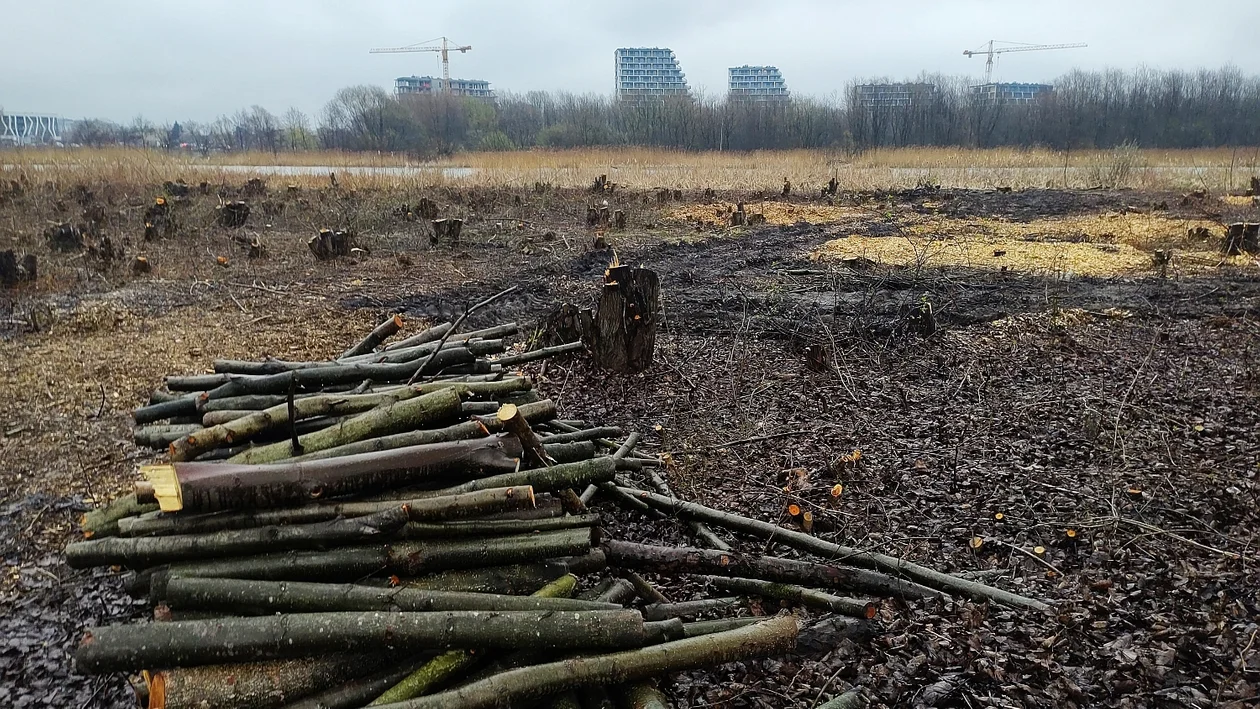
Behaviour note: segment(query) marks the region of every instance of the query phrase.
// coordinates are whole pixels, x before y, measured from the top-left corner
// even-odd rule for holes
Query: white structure
[[[615,52],[615,89],[617,98],[625,99],[689,94],[686,78],[673,52],[666,48],[618,48]]]
[[[70,122],[57,115],[49,114],[25,114],[0,112],[0,143],[26,145],[62,142],[64,134],[68,131]]]
[[[728,85],[729,95],[731,99],[772,100],[788,100],[789,93],[780,70],[773,66],[745,66],[728,68]]]

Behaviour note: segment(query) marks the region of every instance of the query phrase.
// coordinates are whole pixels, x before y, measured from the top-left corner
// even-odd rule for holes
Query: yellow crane
[[[443,73],[443,93],[451,93],[449,62],[449,52],[454,51],[465,53],[473,48],[469,45],[459,45],[450,41],[447,37],[444,36],[417,44],[400,47],[380,48],[370,49],[370,53],[400,53],[423,52],[435,52],[440,54]]]
[[[995,54],[1014,52],[1052,50],[1088,47],[1086,43],[1045,44],[1039,45],[1008,42],[1001,43],[1015,46],[994,47],[996,40],[990,40],[987,44],[976,50],[964,50],[963,55],[970,57],[976,55],[987,55],[985,82],[987,84],[992,82],[992,74]]]

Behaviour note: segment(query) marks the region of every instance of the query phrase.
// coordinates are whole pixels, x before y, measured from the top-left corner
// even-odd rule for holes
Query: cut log
[[[262,465],[237,464],[233,461],[258,448],[246,452],[226,462],[187,462],[142,467],[141,472],[159,488],[158,500],[164,511],[212,512],[217,510],[279,507],[312,502],[318,499],[414,484],[456,471],[477,472],[514,469],[519,452],[515,439],[502,434],[484,438],[446,442],[314,461],[284,462]],[[302,437],[304,445],[310,436],[319,436],[319,432]],[[507,485],[488,485],[480,489]]]
[[[288,401],[237,419],[216,425],[203,431],[195,431],[171,445],[169,453],[172,461],[187,461],[208,450],[248,442],[272,430],[290,427],[291,414],[301,419],[317,416],[359,414],[401,402],[428,397],[425,403],[410,404],[422,408],[433,407],[438,410],[451,406],[451,397],[460,398],[462,387],[454,386],[425,392],[420,387],[402,387],[383,393],[348,395],[333,394],[312,396],[293,400],[291,406]],[[399,415],[410,416],[410,407],[402,407]]]
[[[305,696],[351,680],[362,673],[363,667],[376,665],[387,660],[385,655],[333,655],[323,657],[241,664],[219,665],[173,669],[143,674],[143,680],[148,700],[141,705],[156,709],[201,709],[205,707],[232,707],[236,709],[269,709],[281,706],[285,699]]]
[[[432,326],[421,332],[390,344],[385,345],[384,352],[411,347],[439,340],[451,329],[451,323],[441,323]]]
[[[719,576],[704,577],[708,582],[721,589],[786,601],[817,609],[829,611],[860,618],[871,619],[877,614],[878,606],[869,600],[841,597],[795,585],[745,578],[727,578]]]
[[[1046,603],[944,573],[895,557],[831,543],[810,535],[785,529],[773,524],[723,512],[692,502],[687,502],[645,492],[635,493],[645,501],[663,510],[678,514],[686,518],[695,519],[785,545],[851,566],[880,570],[887,573],[900,574],[933,588],[1012,606],[1040,610],[1051,609]]]
[[[608,560],[600,549],[592,549],[583,555],[555,558],[523,564],[507,564],[500,566],[484,566],[480,568],[454,569],[433,573],[417,578],[408,579],[402,583],[409,588],[422,588],[437,591],[471,591],[477,593],[501,593],[516,596],[526,595],[566,574],[578,575],[599,573],[608,567]],[[606,598],[597,598],[593,600],[613,602]]]
[[[551,467],[526,470],[473,480],[465,483],[433,492],[434,495],[449,495],[458,494],[491,488],[518,485],[531,485],[536,492],[549,492],[571,488],[583,489],[586,485],[598,482],[611,480],[616,474],[616,462],[610,455],[598,458],[557,465]]]
[[[334,650],[342,652],[367,652],[390,647],[408,650],[439,648],[488,648],[562,650],[633,647],[645,643],[647,634],[641,614],[632,610],[603,610],[595,611],[537,611],[401,613],[319,613],[99,627],[88,630],[75,653],[75,670],[89,674],[135,670],[152,666],[183,667],[234,661],[252,661],[318,655]]]
[[[530,562],[557,557],[585,554],[590,550],[592,533],[587,528],[543,533],[490,538],[412,541],[366,546],[348,546],[326,551],[296,551],[237,558],[176,564],[155,572],[151,579],[150,595],[159,601],[164,597],[166,581],[173,577],[212,577],[245,579],[343,582],[357,580],[374,574],[391,573],[403,576],[416,576],[437,571]]]
[[[593,322],[591,348],[594,361],[601,368],[619,372],[636,372],[646,370],[652,363],[660,309],[660,280],[652,270],[615,265],[607,270]]]
[[[617,437],[622,435],[623,431],[618,427],[597,427],[599,428],[584,429],[573,432],[553,434],[545,436],[541,441],[545,444],[565,443],[595,440],[601,438]]]
[[[735,552],[644,545],[608,539],[602,547],[612,565],[627,568],[637,568],[675,574],[689,573],[749,577],[767,580],[865,592],[885,597],[916,599],[940,597],[941,593],[914,583],[868,570],[813,563],[775,557],[746,555]]]
[[[534,432],[515,404],[504,404],[497,410],[497,418],[501,426],[519,441],[523,450],[525,467],[533,468],[550,466],[555,462],[546,453],[539,438]]]
[[[207,578],[173,578],[168,581],[165,602],[171,608],[201,609],[227,612],[236,615],[265,615],[273,613],[302,613],[348,611],[388,611],[429,612],[441,611],[612,610],[622,608],[616,604],[564,598],[424,590],[407,588],[382,589],[352,584],[331,584]]]
[[[406,507],[407,518],[414,522],[458,519],[505,511],[534,508],[532,489],[527,486],[492,488],[460,495],[432,497],[412,500],[364,501],[341,502],[274,509],[247,509],[204,514],[167,514],[125,518],[118,523],[123,537],[141,537],[171,535],[203,535],[221,531],[290,524],[306,524],[371,515],[397,507]],[[471,523],[474,528],[486,530],[479,536],[512,533],[506,530],[535,531],[529,520],[493,522],[477,520]],[[435,533],[431,536],[447,537],[480,535],[453,531],[446,534]],[[408,536],[412,535],[411,527],[420,525],[409,525],[403,532]],[[558,528],[568,528],[587,525],[573,524]],[[443,529],[443,525],[421,525]],[[417,537],[423,530],[414,530]]]
[[[152,425],[137,426],[133,431],[133,442],[138,446],[159,449],[165,449],[173,443],[189,435],[194,435],[203,430],[203,426],[196,424],[188,424],[166,425],[156,424]]]
[[[681,633],[683,637],[691,638],[726,632],[756,624],[764,620],[759,617],[736,617],[711,620],[699,621],[682,624]]]
[[[628,685],[624,685],[613,691],[617,696],[617,701],[619,709],[671,709],[671,704],[664,694],[649,682],[643,681]]]
[[[119,533],[119,520],[157,511],[159,506],[155,503],[141,503],[134,493],[116,498],[105,505],[89,511],[80,518],[80,527],[85,539],[94,539],[114,536]]]
[[[374,674],[345,683],[338,687],[303,698],[283,705],[280,709],[359,709],[410,674],[426,660],[420,657],[407,660]]]
[[[403,320],[400,314],[395,314],[375,328],[371,332],[355,345],[342,353],[337,359],[372,353],[381,343],[401,330],[403,324]]]
[[[314,452],[308,452],[291,460],[299,462],[396,449],[406,447],[477,438],[501,431],[501,426],[496,417],[490,416],[438,429],[420,430],[378,437]],[[556,414],[555,403],[548,398],[538,402],[518,407],[522,415],[532,423],[554,419]]]
[[[656,675],[781,653],[793,648],[797,630],[796,621],[790,617],[781,617],[729,632],[675,641],[626,652],[570,658],[565,660],[511,670],[462,687],[396,704],[382,706],[398,709],[481,709],[509,705],[517,705],[577,687],[616,684],[640,680]]]
[[[460,396],[455,388],[447,388],[414,398],[378,406],[362,414],[344,420],[338,425],[299,437],[301,448],[303,452],[315,452],[371,438],[424,428],[433,423],[453,418],[460,413]],[[292,449],[287,441],[253,448],[230,459],[232,463],[255,464],[274,462],[292,456]]]
[[[673,618],[683,618],[692,617],[703,613],[727,610],[738,605],[739,599],[735,597],[727,597],[723,598],[712,598],[672,603],[653,603],[644,607],[643,612],[645,620],[655,621]]]
[[[512,367],[529,362],[563,354],[581,351],[586,348],[582,342],[573,342],[571,343],[541,348],[514,355],[507,355],[494,360],[494,363],[504,367]]]
[[[584,527],[593,527],[599,523],[600,517],[596,512],[586,514],[575,514],[543,519],[501,520],[488,520],[482,519],[429,523],[410,523],[403,529],[403,537],[410,539],[457,538],[484,536],[499,536]],[[475,496],[484,493],[468,493]]]
[[[197,391],[207,387],[182,388],[194,383],[219,384],[205,393],[207,400],[251,394],[283,394],[288,392],[292,380],[301,389],[316,389],[343,384],[356,384],[365,380],[383,383],[405,381],[415,373],[434,374],[459,365],[471,365],[476,357],[466,347],[435,350],[432,358],[419,365],[413,361],[397,363],[377,364],[366,363],[301,369],[266,375],[206,375],[190,382],[172,378],[167,378],[167,386],[172,389]]]
[[[413,673],[375,698],[371,705],[378,705],[404,701],[423,694],[444,683],[472,664],[478,658],[473,651],[461,650],[443,654],[418,669]],[[568,601],[576,586],[577,578],[571,575],[566,575],[541,587],[528,598],[519,600],[548,601]]]
[[[129,538],[115,537],[73,542],[65,548],[66,564],[72,568],[113,565],[142,568],[179,561],[254,554],[279,550],[322,548],[348,543],[363,543],[398,533],[408,521],[406,507],[398,506],[392,509],[353,519],[340,519],[309,525],[276,526],[218,532],[211,534]]]

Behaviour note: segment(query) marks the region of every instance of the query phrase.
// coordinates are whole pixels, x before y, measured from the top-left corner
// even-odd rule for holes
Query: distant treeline
[[[533,147],[648,146],[689,150],[742,150],[816,148],[859,150],[875,147],[934,146],[1043,146],[1063,150],[1110,147],[1127,143],[1148,147],[1181,148],[1260,145],[1260,78],[1229,68],[1213,71],[1074,71],[1054,81],[1054,90],[1023,104],[1001,103],[974,93],[964,77],[922,76],[913,82],[932,84],[936,90],[917,95],[909,106],[863,105],[857,83],[890,83],[886,80],[853,83],[836,99],[795,98],[781,103],[680,97],[630,103],[601,95],[535,92],[503,95],[492,101],[437,95],[393,96],[378,86],[356,86],[339,90],[316,121],[294,108],[279,117],[257,106],[209,123],[184,122],[158,127],[138,119],[126,127],[100,120],[79,121],[70,138],[74,143],[152,145],[206,152],[244,150],[285,151],[320,149],[399,152],[431,157],[465,150],[496,151]]]

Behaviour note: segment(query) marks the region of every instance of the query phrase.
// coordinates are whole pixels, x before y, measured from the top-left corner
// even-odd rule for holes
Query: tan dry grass
[[[1219,255],[1215,238],[1205,241],[1188,237],[1188,229],[1204,226],[1218,235],[1221,226],[1209,221],[1173,219],[1153,214],[1111,213],[1013,222],[991,219],[952,220],[930,217],[905,226],[900,236],[874,237],[855,235],[830,241],[810,255],[815,259],[866,258],[879,263],[901,267],[963,267],[1012,271],[1057,277],[1154,274],[1157,268],[1152,256],[1155,249],[1172,250],[1175,255],[1169,273],[1194,273],[1215,269],[1223,264],[1246,268],[1256,267],[1249,259],[1228,259]]]
[[[1047,150],[918,148],[871,151],[854,156],[839,151],[811,150],[740,152],[687,152],[647,148],[540,150],[461,154],[444,160],[422,163],[398,154],[329,152],[216,154],[208,158],[162,151],[121,148],[81,149],[28,149],[0,152],[8,177],[26,171],[32,178],[64,181],[105,179],[124,184],[156,184],[179,177],[189,181],[242,181],[249,175],[238,168],[254,165],[277,181],[309,186],[328,183],[322,169],[307,175],[274,175],[276,167],[334,168],[343,172],[339,176],[348,186],[413,188],[446,184],[471,184],[528,187],[539,181],[559,187],[584,187],[600,174],[621,185],[638,188],[667,187],[678,189],[768,190],[776,193],[786,177],[802,192],[810,194],[834,175],[846,189],[902,188],[928,182],[957,187],[1088,187],[1090,168],[1107,159],[1108,151],[1077,151],[1066,155]],[[1143,150],[1125,186],[1178,189],[1205,187],[1218,192],[1241,186],[1258,168],[1254,150],[1205,149],[1201,150]]]

